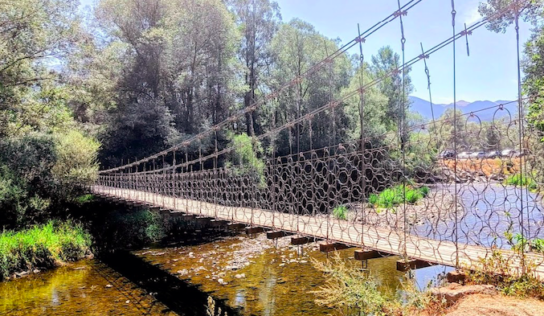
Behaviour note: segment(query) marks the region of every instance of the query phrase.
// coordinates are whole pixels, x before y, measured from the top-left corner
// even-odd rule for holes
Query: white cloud
[[[463,22],[467,24],[467,26],[472,24],[478,21],[482,18],[479,12],[478,11],[478,4],[473,5],[470,9],[466,10],[462,17],[464,21],[459,21],[462,22]]]

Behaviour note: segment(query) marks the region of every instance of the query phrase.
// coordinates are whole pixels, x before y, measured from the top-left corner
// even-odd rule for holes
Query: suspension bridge
[[[506,14],[515,13],[517,25],[519,13],[528,2],[517,1],[459,32],[455,29],[456,11],[452,0],[452,36],[408,61],[403,54],[406,42],[403,22],[422,0],[411,0],[371,27],[281,88],[262,97],[260,101],[233,114],[226,120],[168,149],[146,158],[101,171],[95,185],[89,188],[94,194],[135,205],[158,207],[171,216],[178,214],[244,226],[251,232],[268,231],[272,239],[292,233],[293,244],[300,244],[312,238],[321,238],[323,251],[339,249],[344,245],[360,247],[355,259],[366,260],[387,254],[401,256],[400,267],[415,268],[436,264],[469,269],[483,269],[485,260],[497,255],[503,258],[507,270],[491,272],[518,274],[530,272],[544,278],[544,255],[531,242],[544,238],[542,197],[525,186],[506,186],[504,179],[514,173],[531,177],[540,172],[537,148],[529,147],[526,140],[533,136],[524,121],[521,93],[516,101],[518,113],[509,113],[505,103],[468,113],[458,114],[419,125],[408,125],[405,111],[409,104],[399,104],[400,114],[397,131],[376,135],[368,132],[365,111],[368,91],[388,78],[401,75],[403,87],[406,71],[420,62],[424,63],[431,98],[429,69],[426,61],[433,53],[452,46],[454,74],[456,40],[465,39],[488,23]],[[403,64],[378,78],[365,78],[362,70],[358,88],[334,100],[332,92],[327,103],[307,113],[299,113],[295,119],[257,135],[251,135],[251,154],[241,155],[243,143],[220,148],[218,139],[260,109],[287,93],[297,93],[296,85],[319,72],[328,73],[337,58],[358,47],[360,54],[360,67],[364,67],[363,45],[367,39],[386,25],[399,20]],[[518,146],[522,157],[505,157],[460,159],[456,157],[438,158],[437,152],[445,134],[457,136],[456,127],[460,124],[481,125],[483,115],[495,117],[506,112],[503,120],[490,123],[503,126],[498,137]],[[355,137],[336,137],[340,132],[334,124],[349,98],[359,98],[359,135]],[[314,149],[319,137],[313,133],[317,121],[324,118],[329,122],[328,131],[340,141]],[[288,154],[278,155],[278,139],[288,139]],[[455,153],[462,146],[454,136],[452,146]],[[454,79],[453,109],[457,110]],[[472,137],[481,138],[479,129],[475,128]]]

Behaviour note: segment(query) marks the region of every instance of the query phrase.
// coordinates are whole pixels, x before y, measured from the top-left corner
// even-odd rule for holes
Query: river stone
[[[468,295],[475,294],[483,294],[492,295],[497,294],[496,288],[492,285],[471,285],[463,286],[457,283],[452,283],[447,286],[440,288],[435,288],[431,290],[432,294],[440,299],[445,301],[447,306],[450,306],[454,304],[462,298]]]
[[[235,278],[240,279],[245,278],[246,277],[244,273],[240,274],[236,274],[235,277]]]

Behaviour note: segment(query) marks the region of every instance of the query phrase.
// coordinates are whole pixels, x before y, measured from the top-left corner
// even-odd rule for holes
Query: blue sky
[[[517,98],[517,79],[515,34],[513,26],[504,34],[497,34],[480,27],[469,38],[471,56],[467,58],[465,40],[457,42],[457,92],[458,100],[474,101],[479,100],[512,100]],[[339,38],[345,43],[357,36],[357,22],[365,30],[397,9],[397,0],[276,0],[280,4],[283,21],[287,22],[294,18],[299,18],[312,24],[322,34],[330,38]],[[420,41],[427,49],[452,36],[451,23],[451,0],[425,0],[409,11],[404,20],[406,43],[406,59],[408,60],[420,54]],[[434,103],[453,103],[452,74],[452,50],[451,46],[429,57],[428,62],[432,84],[432,94]],[[370,55],[375,54],[380,47],[389,45],[400,54],[400,27],[398,19],[368,38],[364,46],[365,55],[370,61]],[[462,28],[465,22],[469,25],[481,19],[476,9],[480,0],[456,0],[457,30]],[[428,100],[427,81],[422,62],[413,67],[411,75],[414,86],[413,95]],[[520,28],[522,45],[530,35],[530,24],[522,23]],[[82,6],[89,5],[96,0],[82,0]],[[401,5],[407,1],[401,0]]]
[[[496,34],[482,27],[469,36],[470,56],[467,58],[465,40],[457,42],[457,92],[458,100],[474,101],[479,100],[512,100],[517,98],[517,79],[515,33],[513,26],[504,34]],[[365,30],[397,9],[397,0],[278,0],[284,22],[297,17],[314,25],[319,32],[330,38],[339,38],[345,43],[357,36],[357,23],[361,24],[361,30]],[[420,43],[429,48],[452,36],[451,21],[451,0],[425,0],[409,11],[404,20],[406,43],[406,59],[408,60],[420,54]],[[452,51],[451,46],[431,56],[428,61],[431,77],[433,102],[449,104],[453,102]],[[390,45],[395,51],[400,52],[400,23],[396,21],[369,37],[364,45],[365,56],[370,60],[370,55],[375,54],[380,47]],[[465,22],[469,25],[480,19],[477,9],[479,0],[456,0],[457,26],[459,30]],[[427,81],[422,62],[413,67],[411,74],[414,86],[413,95],[428,100]],[[520,28],[522,44],[528,39],[531,26],[524,22]],[[401,5],[407,1],[401,0]]]

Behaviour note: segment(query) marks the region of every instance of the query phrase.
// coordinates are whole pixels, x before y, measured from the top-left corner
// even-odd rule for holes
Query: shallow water
[[[191,284],[197,285],[200,290],[209,294],[215,299],[224,301],[226,305],[234,309],[241,315],[335,315],[334,309],[317,305],[314,300],[318,297],[313,292],[326,283],[324,275],[313,267],[312,260],[327,260],[327,255],[318,251],[317,244],[305,245],[301,253],[299,246],[289,246],[289,237],[278,240],[277,245],[272,241],[266,239],[265,233],[252,238],[242,236],[225,238],[221,240],[194,246],[186,246],[143,250],[133,253],[150,264],[160,268]],[[406,275],[396,270],[396,262],[398,256],[368,260],[368,272],[378,280],[381,290],[388,295],[395,295],[401,286],[400,280]],[[421,289],[435,279],[437,275],[450,269],[436,266],[415,271],[414,280]],[[356,268],[361,268],[361,262],[353,260],[354,248],[336,252]]]
[[[0,282],[0,315],[176,315],[164,305],[156,300],[136,285],[98,260],[84,260],[57,269],[36,274],[10,281]]]

